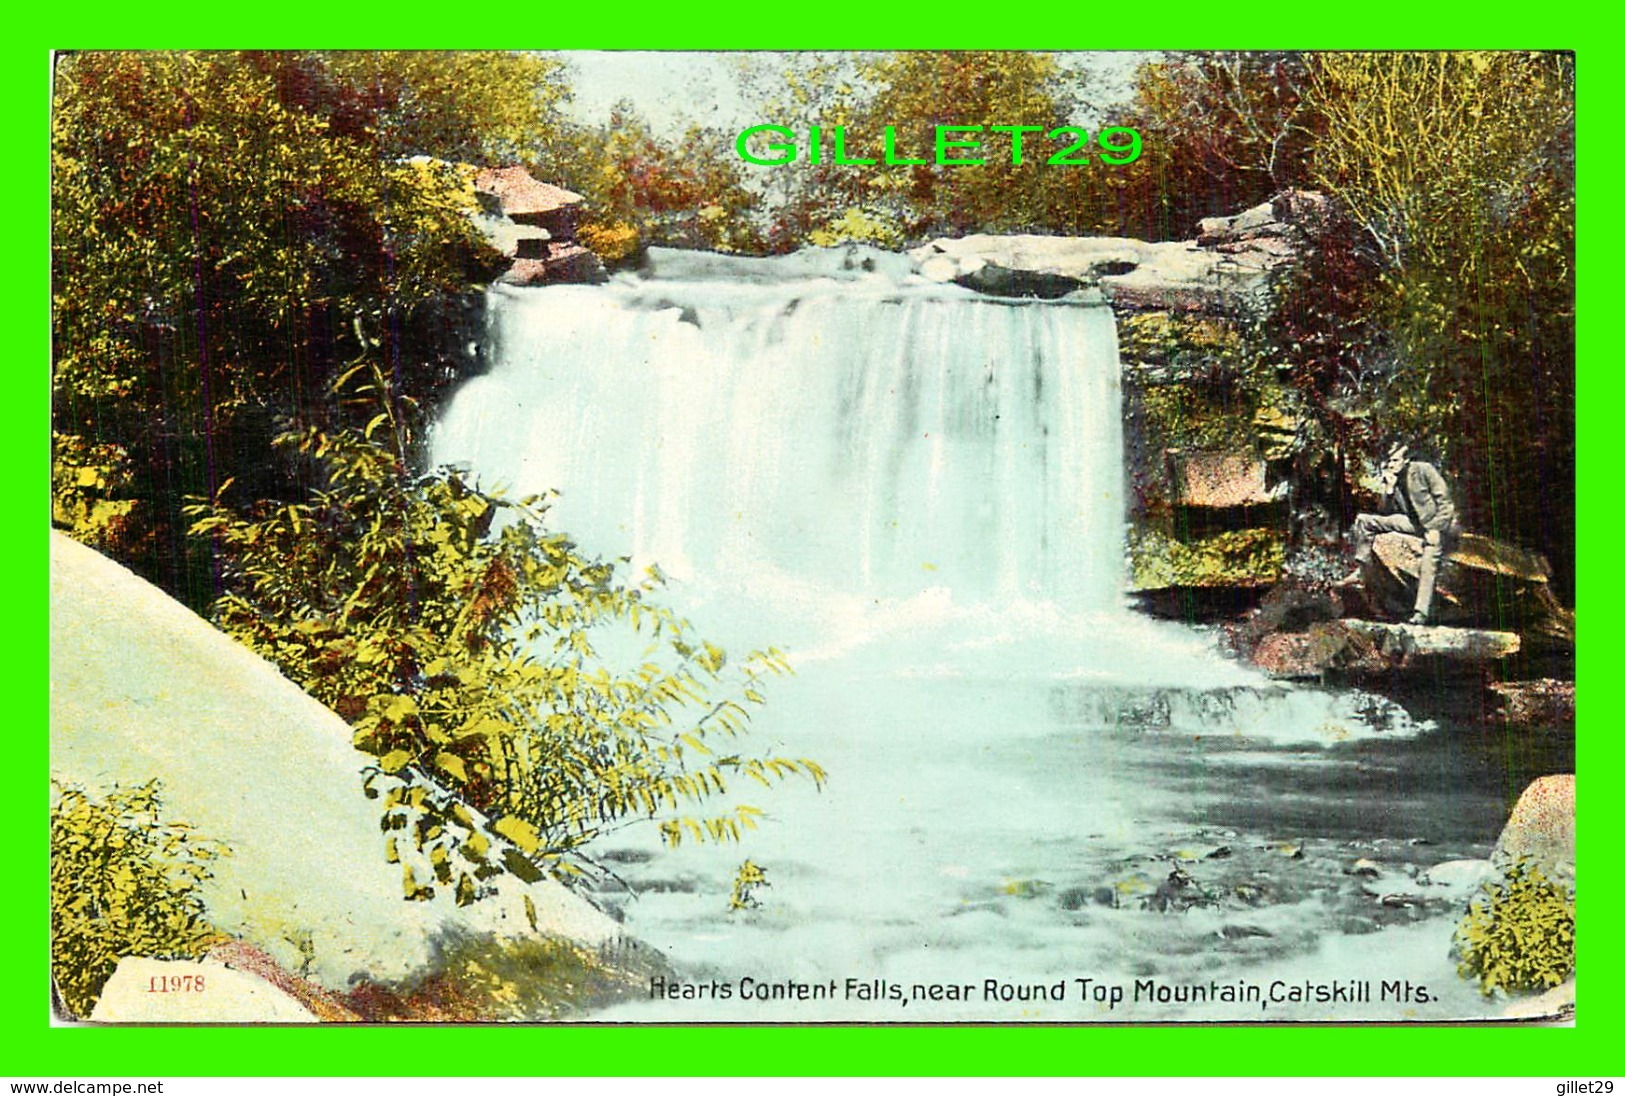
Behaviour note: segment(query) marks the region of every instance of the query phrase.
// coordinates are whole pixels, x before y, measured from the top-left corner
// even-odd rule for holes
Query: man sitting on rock
[[[1383,462],[1381,481],[1384,497],[1378,514],[1358,514],[1350,533],[1356,567],[1339,585],[1359,584],[1371,559],[1373,543],[1378,534],[1395,532],[1421,537],[1423,544],[1415,606],[1407,624],[1424,625],[1429,617],[1440,560],[1454,548],[1461,532],[1444,478],[1430,462],[1408,460],[1408,448],[1396,442]]]

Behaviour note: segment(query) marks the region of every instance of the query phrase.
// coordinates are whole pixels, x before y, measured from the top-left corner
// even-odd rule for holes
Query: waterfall
[[[1123,594],[1124,490],[1121,397],[1112,313],[1083,297],[1048,302],[994,300],[864,263],[782,272],[781,261],[656,258],[656,277],[622,277],[604,287],[493,288],[486,345],[493,368],[461,389],[434,430],[433,459],[472,466],[482,485],[516,495],[558,490],[547,520],[592,554],[658,565],[672,580],[665,599],[724,646],[778,644],[798,671],[775,686],[752,730],[788,756],[815,756],[832,774],[826,788],[778,787],[748,855],[773,872],[772,908],[758,920],[725,913],[741,850],[722,844],[662,851],[652,828],[624,830],[604,852],[642,895],[622,909],[629,928],[696,976],[952,982],[993,972],[1045,985],[1066,974],[1200,977],[1348,977],[1361,940],[1393,913],[1348,881],[1349,836],[1402,887],[1427,863],[1487,852],[1466,834],[1491,833],[1502,809],[1499,785],[1466,782],[1471,744],[1412,722],[1400,707],[1358,692],[1282,685],[1213,652],[1209,636],[1129,611]],[[630,1019],[912,1019],[882,1003],[839,1001],[774,1013],[648,1000],[627,1007]],[[1378,969],[1449,985],[1449,917],[1431,915]],[[1202,884],[1212,904],[1170,917],[1154,907],[1174,863]],[[1017,1019],[1003,1006],[963,1002],[920,1018]],[[1451,1013],[1470,1016],[1476,1001],[1465,988]],[[1043,1018],[1106,1018],[1063,1009]],[[1147,1006],[1140,1019],[1185,1015]]]
[[[516,496],[557,490],[548,518],[591,553],[658,568],[673,580],[674,603],[725,645],[786,647],[797,666],[868,650],[865,670],[935,673],[949,664],[1142,685],[1221,687],[1259,683],[1186,630],[1134,615],[1125,605],[1122,405],[1114,318],[1102,301],[1080,294],[1058,301],[1003,300],[881,271],[807,270],[800,255],[773,261],[684,257],[675,277],[622,278],[605,287],[492,288],[485,349],[494,367],[459,391],[433,434],[434,460],[473,467],[484,485]]]
[[[434,440],[437,459],[470,461],[486,479],[520,492],[559,488],[553,519],[592,550],[657,564],[676,579],[728,582],[748,592],[792,585],[892,601],[943,588],[963,605],[1049,600],[1073,610],[1109,610],[1121,599],[1123,523],[1120,397],[1114,322],[1105,305],[994,302],[955,287],[899,287],[878,276],[866,284],[811,280],[764,286],[719,281],[492,291],[489,342],[498,366],[462,391]]]

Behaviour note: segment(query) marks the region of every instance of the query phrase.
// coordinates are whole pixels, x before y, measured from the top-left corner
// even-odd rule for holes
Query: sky
[[[627,97],[653,126],[679,132],[691,122],[732,130],[772,120],[749,117],[749,107],[738,85],[744,63],[765,58],[767,54],[633,51],[570,51],[552,55],[569,63],[574,97],[566,112],[580,122],[602,122],[615,102]],[[1135,66],[1155,55],[1129,52],[1107,53],[1062,52],[1057,55],[1064,66],[1089,73],[1095,80],[1097,101],[1110,102],[1128,97]],[[1089,126],[1100,119],[1081,115],[1072,121]]]

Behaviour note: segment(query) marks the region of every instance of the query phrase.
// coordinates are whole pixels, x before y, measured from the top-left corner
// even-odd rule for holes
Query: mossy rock
[[[1266,527],[1220,533],[1186,543],[1156,528],[1131,532],[1129,548],[1132,589],[1143,591],[1182,587],[1258,587],[1274,583],[1280,575],[1285,555],[1285,542],[1280,532]]]
[[[1169,362],[1182,355],[1235,351],[1243,346],[1244,336],[1234,323],[1224,318],[1174,315],[1166,310],[1128,315],[1121,318],[1118,325],[1120,354],[1124,360],[1157,363]]]

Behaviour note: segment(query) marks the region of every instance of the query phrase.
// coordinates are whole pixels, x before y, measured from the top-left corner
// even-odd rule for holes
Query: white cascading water
[[[659,851],[652,833],[631,831],[605,854],[644,894],[625,909],[630,928],[693,977],[1053,982],[1083,976],[1258,977],[1281,970],[1338,978],[1365,946],[1345,931],[1360,918],[1324,897],[1339,890],[1341,837],[1357,833],[1413,865],[1423,820],[1380,774],[1415,770],[1408,755],[1351,764],[1337,743],[1414,744],[1419,730],[1399,708],[1360,694],[1275,685],[1215,654],[1200,634],[1134,614],[1124,605],[1122,421],[1114,317],[1086,299],[1009,302],[862,270],[774,272],[778,262],[700,264],[677,278],[620,279],[608,286],[491,290],[487,346],[494,368],[459,391],[433,436],[435,461],[472,466],[483,485],[516,495],[558,490],[548,518],[591,553],[658,565],[673,580],[666,599],[724,645],[784,647],[799,677],[776,686],[754,724],[757,747],[817,758],[832,774],[824,793],[789,785],[762,797],[771,816],[750,846]],[[630,1019],[1273,1019],[1295,1014],[1149,1003],[1137,1011],[966,1000],[900,1012],[894,1002],[841,999],[775,1006],[713,1001],[702,1010],[658,999],[622,1007]],[[1171,860],[1216,845],[1212,886],[1282,892],[1236,924],[1236,901],[1200,905],[1173,919],[1155,901]],[[1476,801],[1424,819],[1437,853],[1482,854],[1466,835],[1501,808]],[[745,854],[768,867],[773,886],[764,910],[730,916],[725,896]],[[1448,969],[1436,919],[1389,935],[1405,963]],[[1308,882],[1285,889],[1273,846],[1308,847]],[[1303,793],[1271,798],[1297,769],[1314,774]]]
[[[491,339],[499,370],[467,386],[437,438],[437,456],[475,455],[480,470],[513,477],[516,485],[562,487],[555,520],[587,544],[613,546],[682,580],[727,578],[746,588],[806,583],[889,601],[944,587],[966,603],[1036,599],[1092,611],[1121,601],[1122,519],[1121,421],[1113,319],[1105,307],[993,304],[962,290],[902,294],[887,284],[854,287],[831,281],[787,289],[710,283],[675,290],[562,288],[543,293],[498,290]]]
[[[707,607],[698,622],[736,644],[776,643],[813,662],[888,637],[913,648],[887,657],[936,665],[967,644],[978,661],[997,656],[1030,667],[1025,646],[1042,642],[1056,668],[1137,684],[1238,684],[1247,680],[1182,633],[1129,614],[1123,603],[1122,419],[1114,320],[1104,303],[994,301],[954,286],[907,286],[875,273],[863,277],[621,282],[608,288],[493,289],[487,349],[497,367],[461,389],[434,437],[436,462],[471,464],[485,483],[518,495],[558,489],[550,520],[595,554],[630,557],[634,570],[658,564],[684,608]],[[1121,644],[1123,634],[1135,634],[1159,656]]]

